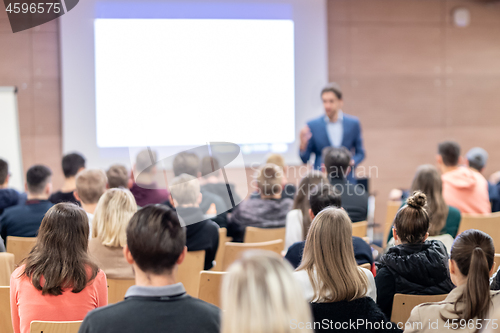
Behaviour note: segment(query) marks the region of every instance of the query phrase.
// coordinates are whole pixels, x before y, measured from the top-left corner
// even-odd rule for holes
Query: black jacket
[[[203,220],[203,214],[200,208],[196,207],[177,207],[176,210],[178,214],[186,224],[186,245],[189,251],[195,251],[206,250],[204,270],[210,269],[213,265],[212,263],[215,258],[218,247],[219,237],[219,228],[217,224],[211,220]]]
[[[331,178],[330,183],[340,192],[341,196],[342,207],[343,207],[349,216],[352,222],[358,222],[367,220],[368,205],[368,199],[369,195],[367,192],[365,187],[361,184],[350,183],[347,179]]]
[[[430,295],[447,294],[455,287],[451,281],[448,268],[448,257],[446,249],[442,241],[432,240],[417,244],[403,244],[395,246],[389,249],[387,253],[381,257],[380,261],[377,265],[378,269],[375,279],[377,290],[377,303],[381,309],[388,318],[391,317],[394,294],[398,293],[420,295]]]
[[[363,297],[352,301],[343,301],[327,303],[311,303],[312,311],[315,324],[315,332],[365,332],[369,333],[396,332],[402,332],[402,330],[397,328],[395,324],[391,323],[381,311],[370,297]]]

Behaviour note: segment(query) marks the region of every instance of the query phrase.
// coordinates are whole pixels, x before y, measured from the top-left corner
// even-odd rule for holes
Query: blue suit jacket
[[[331,145],[326,128],[325,115],[321,116],[306,123],[310,129],[312,136],[305,151],[298,151],[303,162],[307,163],[310,158],[311,153],[315,153],[315,158],[314,169],[320,169],[322,161],[322,150]],[[362,138],[360,123],[358,118],[343,113],[343,134],[342,145],[352,152],[355,163],[356,166],[364,159],[365,155]]]

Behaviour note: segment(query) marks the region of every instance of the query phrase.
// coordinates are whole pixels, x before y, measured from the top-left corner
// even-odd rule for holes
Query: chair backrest
[[[366,221],[360,221],[362,222],[358,222],[352,223],[352,235],[357,237],[361,237],[362,238],[367,236],[368,222]]]
[[[32,321],[30,327],[30,333],[77,333],[81,325],[82,321],[63,321],[59,322],[53,321]]]
[[[435,295],[415,295],[399,294],[395,294],[393,304],[391,317],[391,321],[395,323],[406,323],[414,307],[418,305],[423,303],[438,302],[443,301],[447,296],[447,294]]]
[[[371,271],[371,265],[370,263],[367,263],[359,265],[361,267],[367,269]]]
[[[9,286],[10,284],[10,277],[13,271],[14,271],[15,263],[15,256],[11,253],[3,252],[1,253],[0,254],[0,286]]]
[[[204,301],[212,304],[216,306],[220,307],[220,295],[222,280],[226,272],[222,272],[202,271],[200,274],[200,282],[199,287],[198,298]]]
[[[21,237],[7,236],[6,243],[6,248],[7,252],[14,254],[15,258],[15,264],[18,265],[25,258],[26,258],[36,243],[36,237]]]
[[[401,201],[388,201],[387,205],[386,216],[383,238],[382,242],[383,248],[385,248],[387,244],[387,239],[388,237],[393,224],[394,219],[402,203]]]
[[[462,214],[462,217],[459,228],[459,234],[466,230],[473,229],[477,229],[482,231],[486,233],[491,236],[494,242],[495,248],[500,248],[500,212],[487,215],[474,215]]]
[[[194,297],[198,297],[198,290],[200,278],[200,272],[204,269],[205,255],[206,254],[204,250],[200,251],[196,251],[188,252],[184,260],[180,266],[179,264],[178,270],[177,281],[183,283],[185,289],[188,294]]]
[[[108,294],[108,304],[113,304],[124,300],[125,295],[128,289],[135,284],[135,279],[113,279],[107,278]]]
[[[0,286],[0,333],[13,333],[10,305],[10,287],[6,286]]]
[[[215,265],[212,269],[212,271],[221,271],[222,269],[224,252],[225,248],[225,243],[230,241],[230,239],[227,235],[227,229],[225,228],[219,228],[219,237],[218,248],[215,259]]]
[[[245,230],[244,243],[255,243],[271,241],[281,239],[284,243],[286,232],[286,228],[266,228],[246,227]]]
[[[258,243],[237,243],[227,242],[225,245],[225,250],[223,264],[223,271],[226,271],[229,266],[236,260],[240,257],[243,252],[250,250],[265,250],[274,252],[280,255],[283,248],[284,244],[283,240],[275,240],[271,241]]]

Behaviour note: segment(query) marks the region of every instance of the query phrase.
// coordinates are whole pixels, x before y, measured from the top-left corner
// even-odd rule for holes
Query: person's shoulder
[[[303,249],[305,245],[305,241],[302,241],[294,243],[289,247],[288,252],[291,252],[303,250]]]
[[[448,208],[448,216],[458,217],[459,218],[461,217],[461,213],[460,213],[459,209],[456,209],[458,208],[452,206],[448,206],[449,210]]]
[[[211,317],[214,316],[219,316],[220,314],[220,309],[216,306],[194,297],[190,297],[186,299],[190,304],[189,303],[190,310],[190,312],[192,308],[193,313],[197,316],[201,314],[206,314]]]
[[[324,122],[325,115],[321,115],[321,116],[315,118],[307,122],[307,124],[309,127],[313,126],[317,126],[323,124]]]
[[[344,121],[355,123],[359,123],[360,122],[358,117],[348,114],[344,113],[342,114]]]

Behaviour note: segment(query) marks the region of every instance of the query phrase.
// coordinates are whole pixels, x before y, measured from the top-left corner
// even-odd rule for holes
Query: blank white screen
[[[102,147],[169,146],[199,145],[211,141],[225,141],[241,144],[264,143],[291,143],[295,138],[294,45],[294,28],[292,20],[180,19],[95,19],[96,110],[97,146]]]

